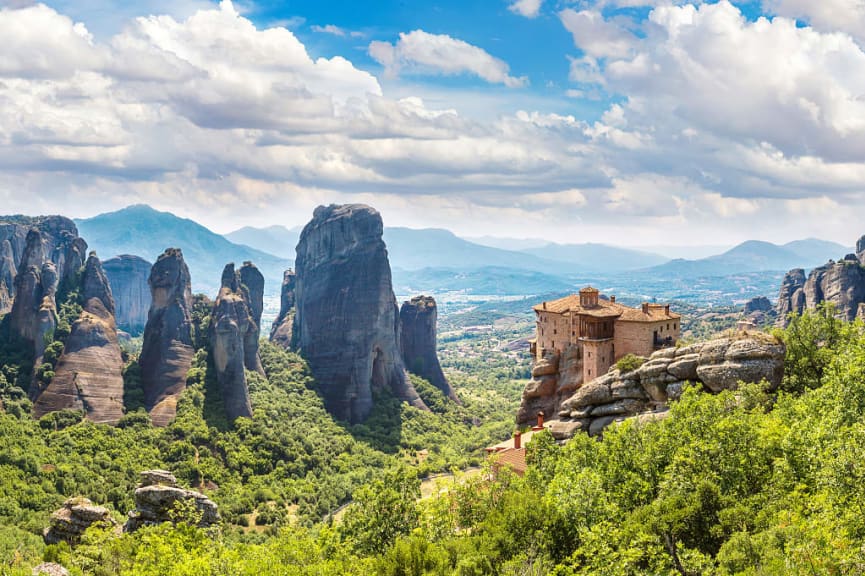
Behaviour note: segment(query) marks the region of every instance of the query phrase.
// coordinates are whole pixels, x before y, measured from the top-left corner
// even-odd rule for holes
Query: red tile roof
[[[540,312],[550,312],[560,314],[570,313],[601,318],[617,318],[622,321],[637,322],[651,322],[678,319],[682,316],[673,312],[666,312],[666,306],[662,304],[649,304],[647,313],[643,312],[642,308],[634,308],[599,298],[597,307],[583,308],[580,303],[580,295],[573,294],[553,301],[548,301],[533,307],[533,310]]]

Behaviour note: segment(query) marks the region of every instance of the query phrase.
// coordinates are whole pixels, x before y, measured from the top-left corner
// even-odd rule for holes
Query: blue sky
[[[0,198],[11,212],[61,212],[83,217],[140,201],[196,219],[222,232],[248,225],[303,224],[317,203],[362,201],[378,207],[390,225],[446,227],[464,235],[541,236],[560,241],[592,240],[628,245],[733,243],[750,237],[782,242],[815,235],[851,244],[865,229],[865,7],[860,0],[763,0],[737,3],[672,0],[490,0],[483,2],[300,2],[153,0],[134,3],[99,0],[58,1],[0,0],[0,34],[7,42],[0,65]]]

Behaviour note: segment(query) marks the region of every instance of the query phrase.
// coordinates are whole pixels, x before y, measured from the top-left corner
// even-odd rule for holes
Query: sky
[[[814,236],[852,245],[865,231],[865,0],[761,0],[733,3],[665,0],[535,0],[323,1],[63,0],[43,4],[22,0],[0,0],[0,199],[4,212],[85,217],[141,202],[194,219],[221,233],[245,226],[303,225],[317,204],[363,202],[378,208],[387,226],[444,227],[464,236],[540,237],[559,242],[602,242],[627,246],[729,244],[752,238],[780,242]]]

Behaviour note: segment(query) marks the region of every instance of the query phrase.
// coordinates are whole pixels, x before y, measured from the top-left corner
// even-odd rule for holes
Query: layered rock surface
[[[865,235],[856,242],[857,254],[849,254],[837,262],[831,261],[812,270],[806,279],[803,269],[794,269],[786,274],[780,289],[777,307],[777,325],[787,326],[789,313],[801,314],[805,309],[813,309],[823,302],[832,302],[835,306],[837,315],[850,322],[858,316],[865,319],[865,241]]]
[[[295,312],[295,298],[296,276],[293,270],[290,269],[285,271],[281,288],[281,302],[279,314],[273,323],[270,336],[270,340],[283,348],[288,349],[292,346],[293,325]]]
[[[44,390],[39,391],[34,403],[33,412],[37,418],[49,412],[65,409],[83,410],[90,421],[115,424],[123,415],[123,364],[114,318],[115,306],[108,280],[96,255],[91,252],[81,277],[81,296],[84,310],[73,325],[55,369],[55,376]]]
[[[386,248],[382,239],[383,225],[379,213],[366,205],[331,205],[316,208],[312,219],[303,230],[297,247],[296,310],[293,329],[297,347],[311,367],[328,410],[339,419],[354,422],[365,419],[373,407],[373,390],[388,388],[398,397],[419,408],[427,408],[411,384],[400,354],[398,308],[392,287],[391,274]]]
[[[118,328],[134,335],[140,334],[145,328],[151,303],[151,296],[148,279],[152,267],[151,263],[137,256],[131,255],[122,255],[110,259],[103,262],[103,268],[108,278],[116,306],[115,317]]]
[[[435,386],[452,400],[458,401],[456,394],[443,373],[437,355],[436,343],[437,323],[437,307],[435,299],[431,296],[421,295],[403,303],[400,310],[400,342],[403,361],[409,371],[425,379]]]
[[[116,523],[106,508],[94,505],[89,499],[81,497],[67,499],[61,508],[51,514],[49,527],[45,529],[43,535],[44,541],[48,544],[56,544],[62,542],[66,542],[73,545],[78,543],[83,533],[93,524],[105,527],[117,527]]]
[[[686,382],[701,383],[706,390],[713,393],[736,389],[740,381],[748,383],[766,380],[772,390],[777,388],[783,378],[785,346],[765,333],[738,333],[738,334],[684,347],[664,349],[654,353],[644,364],[632,372],[623,373],[616,369],[579,387],[571,396],[562,402],[557,413],[559,420],[552,424],[553,435],[565,439],[580,430],[596,435],[612,422],[639,415],[649,415],[664,411],[669,400],[678,398]]]
[[[185,387],[187,374],[192,362],[194,353],[191,329],[192,294],[189,270],[184,262],[181,250],[169,247],[152,267],[148,281],[150,288],[152,302],[144,334],[142,351],[139,360],[146,405],[154,425],[166,426],[175,417],[177,398]]]
[[[124,531],[134,531],[143,526],[176,521],[177,506],[185,504],[191,507],[197,515],[197,526],[206,528],[218,523],[220,518],[216,504],[204,495],[196,491],[179,488],[175,477],[170,472],[162,470],[152,470],[141,473],[142,479],[140,486],[135,490],[134,497],[136,509],[129,512]]]
[[[226,415],[231,421],[240,416],[250,417],[252,412],[244,369],[261,370],[261,363],[258,354],[258,325],[254,316],[255,312],[247,285],[242,282],[241,272],[235,271],[234,264],[227,264],[222,276],[222,285],[214,304],[211,316],[211,334],[210,341],[216,374],[223,398]]]

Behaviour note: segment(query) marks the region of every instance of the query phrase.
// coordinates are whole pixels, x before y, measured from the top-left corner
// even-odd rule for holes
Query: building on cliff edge
[[[547,356],[562,354],[566,348],[576,347],[577,357],[582,363],[582,382],[586,383],[607,372],[617,360],[628,354],[647,357],[656,350],[675,344],[680,334],[680,315],[670,311],[669,304],[643,303],[640,308],[633,308],[616,302],[615,296],[602,300],[597,289],[589,286],[572,295],[556,300],[542,303],[533,307],[536,314],[536,337],[531,344],[531,353],[537,361]]]

